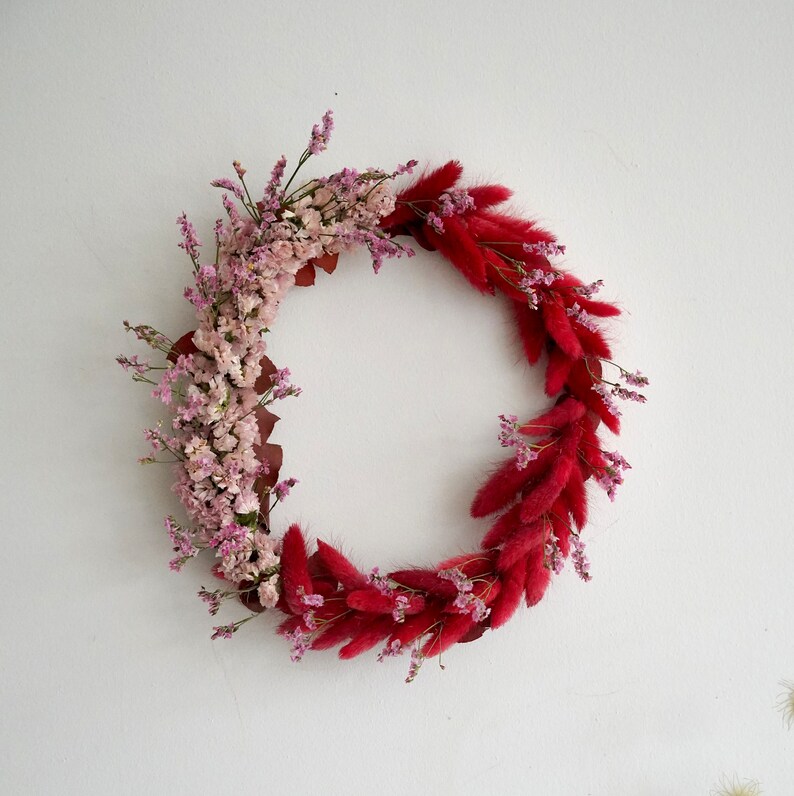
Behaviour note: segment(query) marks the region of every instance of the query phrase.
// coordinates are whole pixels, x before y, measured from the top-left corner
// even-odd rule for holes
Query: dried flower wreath
[[[620,314],[615,305],[593,299],[602,281],[586,285],[554,264],[565,249],[532,221],[494,209],[512,195],[500,184],[458,188],[462,168],[455,160],[428,172],[395,196],[391,183],[417,166],[414,160],[391,171],[349,169],[299,184],[295,177],[310,157],[325,150],[334,124],[330,110],[313,130],[309,144],[285,183],[286,158],[278,160],[260,200],[253,200],[239,162],[233,163],[238,180],[216,179],[227,218],[215,222],[213,262],[200,260],[201,241],[184,214],[178,219],[183,247],[193,264],[195,283],[183,294],[195,307],[198,327],[175,342],[148,325],[123,325],[166,359],[159,367],[134,356],[117,358],[134,380],[153,385],[152,395],[175,409],[171,427],[144,430],[153,452],[140,462],[174,461],[177,479],[173,488],[191,520],[188,526],[169,515],[164,522],[176,555],[169,564],[174,571],[206,549],[218,559],[212,570],[224,586],[198,592],[214,616],[224,600],[237,599],[251,612],[246,618],[215,627],[212,638],[227,638],[266,608],[277,608],[287,615],[279,631],[292,642],[292,659],[298,661],[306,651],[340,646],[339,657],[350,658],[382,644],[378,660],[410,650],[409,682],[425,658],[505,624],[523,599],[535,606],[568,555],[579,578],[590,580],[589,564],[580,535],[587,518],[586,482],[591,478],[613,499],[628,464],[619,453],[604,450],[597,431],[601,423],[618,434],[620,413],[616,400],[646,401],[634,388],[649,384],[647,377],[615,365],[599,320]],[[526,358],[533,365],[546,355],[545,391],[556,400],[551,409],[527,422],[502,415],[499,441],[514,452],[483,484],[470,507],[474,518],[495,517],[478,550],[427,568],[362,572],[335,548],[319,539],[312,555],[296,523],[279,539],[271,535],[271,513],[298,481],[279,478],[283,450],[268,441],[277,417],[268,409],[274,402],[300,393],[286,368],[278,368],[266,357],[266,334],[289,287],[314,285],[316,268],[332,274],[342,251],[366,245],[377,273],[384,259],[414,254],[393,237],[410,234],[423,249],[439,251],[479,292],[504,294],[511,305]]]

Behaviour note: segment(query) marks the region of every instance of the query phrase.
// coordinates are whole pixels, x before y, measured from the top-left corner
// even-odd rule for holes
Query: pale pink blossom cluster
[[[176,555],[170,566],[176,570],[203,549],[213,549],[220,560],[216,571],[242,591],[256,591],[261,606],[274,607],[279,598],[279,544],[269,536],[268,515],[274,504],[286,498],[297,479],[282,480],[270,490],[261,485],[269,467],[255,452],[261,442],[256,410],[301,391],[290,382],[290,369],[282,368],[262,387],[262,363],[266,348],[265,336],[297,272],[311,259],[337,254],[357,245],[368,246],[377,271],[384,258],[413,254],[377,228],[381,218],[394,210],[395,200],[391,182],[395,175],[412,171],[414,160],[390,174],[373,168],[361,173],[347,168],[327,178],[311,180],[289,190],[299,169],[311,156],[325,149],[334,124],[330,110],[315,128],[294,173],[284,185],[286,159],[278,160],[260,201],[253,201],[244,180],[246,170],[235,160],[237,181],[223,177],[211,183],[227,192],[221,197],[227,218],[217,220],[214,230],[215,257],[211,265],[200,261],[201,240],[184,213],[178,219],[184,249],[193,263],[194,284],[185,289],[185,296],[195,307],[197,318],[192,355],[173,351],[173,342],[150,326],[124,326],[153,348],[170,355],[166,368],[156,369],[134,357],[117,359],[125,370],[133,370],[133,379],[153,385],[152,395],[174,408],[173,435],[146,430],[154,453],[166,451],[173,455],[178,476],[174,488],[194,526],[187,530],[170,517],[165,521]],[[229,592],[203,592],[199,592],[213,614]],[[240,623],[215,628],[215,637],[227,637]],[[154,369],[163,371],[158,382],[150,378]],[[156,461],[154,454],[142,461]]]

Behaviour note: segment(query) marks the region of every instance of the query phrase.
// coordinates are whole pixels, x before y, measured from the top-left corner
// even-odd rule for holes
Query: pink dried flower
[[[323,595],[315,593],[309,594],[305,593],[305,589],[303,587],[299,587],[297,591],[303,605],[311,607],[321,607],[324,603]]]
[[[374,586],[378,592],[387,596],[391,596],[393,593],[393,588],[390,581],[387,576],[382,575],[378,567],[373,567],[367,577],[367,582]]]
[[[402,654],[402,645],[399,639],[395,639],[386,645],[377,656],[377,661],[381,662],[388,657],[394,657]]]
[[[579,306],[578,302],[574,302],[572,306],[566,309],[566,314],[584,327],[592,331],[598,331],[598,327],[593,317]]]
[[[291,490],[299,481],[294,478],[288,478],[277,483],[272,490],[278,501],[282,501],[289,495]]]
[[[227,178],[219,178],[212,181],[211,184],[214,187],[218,187],[223,188],[232,192],[238,200],[243,200],[244,196],[242,188],[231,180]]]
[[[461,590],[452,605],[462,614],[470,614],[475,622],[481,622],[489,615],[490,611],[486,606],[483,600],[470,592],[462,592]]]
[[[624,371],[623,373],[623,377],[627,384],[640,387],[649,385],[649,379],[639,371],[632,373]]]
[[[578,286],[573,288],[573,292],[585,298],[591,298],[602,288],[604,283],[603,280],[599,279],[594,282],[587,285]]]
[[[549,539],[544,548],[545,557],[544,566],[554,572],[554,574],[559,574],[562,570],[564,566],[564,558],[558,544],[558,538],[551,532]]]
[[[431,211],[427,213],[426,222],[436,233],[440,234],[444,234],[444,225],[442,219],[434,212]]]
[[[199,256],[198,249],[202,244],[198,238],[194,227],[192,223],[188,221],[185,212],[177,218],[177,222],[180,228],[181,233],[183,237],[183,242],[179,244],[180,248],[184,249],[194,262],[197,261]]]
[[[592,385],[592,390],[599,394],[603,401],[608,411],[613,415],[617,417],[621,417],[621,412],[613,400],[609,388],[604,383],[600,382]]]
[[[417,675],[422,664],[425,658],[424,654],[422,654],[418,641],[412,648],[409,669],[405,682],[409,683],[413,681]]]
[[[409,603],[409,598],[404,595],[397,595],[394,599],[394,607],[392,611],[392,617],[395,622],[400,623],[404,622],[405,618],[405,611]]]
[[[198,593],[198,596],[207,604],[209,613],[211,615],[216,615],[220,607],[222,600],[222,593],[219,589],[211,593],[203,587]]]
[[[418,165],[418,161],[411,159],[406,164],[397,166],[393,176],[397,176],[405,174],[412,174],[414,169]]]
[[[272,394],[275,399],[282,399],[288,396],[298,396],[302,392],[301,388],[291,384],[290,379],[291,374],[289,368],[278,369],[271,377],[274,385],[272,389]]]
[[[233,166],[239,178],[242,180],[247,170],[241,166],[240,160],[233,160]]]
[[[332,131],[334,126],[333,119],[333,113],[330,109],[322,116],[322,126],[318,125],[314,125],[311,137],[310,142],[307,148],[312,155],[317,155],[326,149]]]
[[[631,391],[617,385],[612,388],[611,393],[619,398],[640,403],[646,403],[647,399],[645,396],[635,391]]]
[[[116,360],[126,372],[131,368],[135,374],[142,374],[151,369],[150,364],[148,360],[141,362],[136,354],[130,357],[119,355]]]
[[[237,626],[233,623],[226,625],[213,627],[213,633],[210,639],[215,640],[220,638],[225,639],[230,639],[235,631],[236,633]]]
[[[213,548],[217,548],[220,555],[224,558],[228,557],[231,553],[241,549],[247,537],[247,529],[244,527],[234,522],[230,522],[223,525],[209,542],[209,546]]]
[[[523,244],[524,251],[531,254],[535,254],[549,258],[565,254],[566,248],[564,245],[559,245],[555,243],[545,242],[539,242],[531,244],[527,243]]]
[[[300,662],[305,654],[309,649],[311,639],[310,635],[306,634],[301,628],[297,628],[290,633],[286,633],[285,637],[292,642],[291,654],[290,655],[291,661],[295,663]]]
[[[473,587],[473,581],[469,580],[460,568],[456,567],[438,571],[437,576],[442,579],[451,581],[460,593],[470,592]]]
[[[525,469],[529,463],[538,457],[537,451],[531,447],[521,435],[519,431],[518,416],[499,414],[500,426],[499,440],[502,447],[514,447],[516,450],[516,465],[518,469]]]
[[[571,558],[574,564],[574,568],[578,576],[585,582],[590,581],[592,577],[589,572],[589,568],[590,564],[588,559],[585,554],[585,546],[578,535],[574,535],[572,539],[573,550],[571,554]]]
[[[475,208],[474,200],[465,189],[456,189],[440,195],[439,200],[439,214],[443,217],[449,217],[455,215],[461,215]]]

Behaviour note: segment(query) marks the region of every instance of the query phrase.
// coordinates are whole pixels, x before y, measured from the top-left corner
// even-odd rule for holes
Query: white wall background
[[[794,794],[794,738],[773,709],[781,678],[794,678],[791,491],[793,172],[791,164],[794,8],[790,2],[391,2],[4,2],[0,13],[3,438],[2,686],[0,792],[11,794],[278,794],[456,793],[622,796],[704,795],[722,775],[758,778],[767,794]],[[337,132],[317,170],[460,157],[473,179],[501,179],[517,190],[517,204],[557,231],[578,274],[607,280],[607,294],[629,310],[614,329],[619,359],[652,375],[651,403],[628,410],[620,448],[635,466],[616,504],[597,494],[588,535],[595,579],[586,585],[564,572],[539,608],[523,611],[504,629],[446,655],[446,672],[429,663],[411,686],[403,685],[405,659],[375,665],[374,654],[342,664],[329,652],[292,665],[268,618],[227,642],[209,642],[210,619],[193,593],[208,578],[203,564],[173,576],[161,516],[175,509],[166,472],[134,464],[146,450],[138,431],[160,415],[144,389],[128,383],[112,357],[135,349],[119,322],[146,320],[175,334],[192,327],[181,291],[189,276],[172,219],[185,208],[207,236],[220,199],[207,184],[239,157],[262,183],[278,154],[298,155],[312,124],[329,105],[336,110]],[[353,257],[319,288],[293,293],[273,336],[273,357],[291,368],[305,395],[284,409],[277,436],[287,447],[285,470],[303,480],[281,518],[305,521],[311,533],[342,540],[363,567],[427,561],[475,545],[484,527],[467,518],[466,507],[486,464],[499,458],[496,415],[503,410],[525,415],[544,405],[538,376],[521,366],[504,305],[474,294],[454,272],[426,254],[372,274],[364,257]]]

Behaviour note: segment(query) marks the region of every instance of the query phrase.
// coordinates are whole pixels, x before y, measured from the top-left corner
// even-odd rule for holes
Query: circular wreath
[[[234,163],[237,180],[217,179],[226,216],[215,223],[212,262],[200,259],[201,241],[184,214],[178,218],[183,248],[192,261],[196,283],[183,293],[196,309],[197,327],[174,342],[149,325],[124,326],[166,358],[159,367],[134,356],[117,358],[135,381],[153,384],[152,395],[174,409],[170,430],[159,426],[143,431],[153,451],[140,462],[173,461],[177,477],[173,488],[186,510],[189,524],[168,515],[164,522],[176,555],[169,564],[174,571],[206,549],[215,552],[214,574],[224,585],[198,592],[213,616],[225,600],[238,599],[250,612],[246,617],[213,628],[213,638],[226,638],[267,608],[287,614],[278,631],[291,641],[294,662],[307,651],[339,647],[340,658],[351,658],[380,645],[379,661],[411,649],[407,682],[414,678],[423,660],[505,624],[523,598],[530,607],[538,602],[569,556],[580,579],[590,580],[589,564],[580,535],[587,519],[586,481],[593,479],[612,499],[628,464],[620,454],[603,449],[599,426],[618,434],[620,412],[616,400],[646,401],[634,388],[647,385],[647,377],[614,364],[600,321],[620,313],[615,305],[593,299],[602,281],[585,284],[555,264],[566,249],[533,222],[498,209],[512,194],[500,184],[459,188],[462,169],[456,160],[429,171],[395,196],[391,183],[417,166],[414,160],[391,171],[345,169],[326,178],[295,181],[306,161],[326,148],[334,123],[328,110],[286,182],[286,158],[278,159],[260,200],[253,200],[238,161]],[[556,401],[546,412],[528,421],[501,415],[499,442],[513,454],[486,479],[470,505],[473,518],[493,517],[478,550],[423,568],[362,572],[336,548],[318,539],[311,554],[298,524],[292,524],[279,540],[272,532],[271,514],[298,481],[280,477],[282,449],[268,441],[278,417],[268,409],[274,402],[300,393],[286,368],[277,368],[266,355],[266,336],[289,287],[314,285],[317,268],[332,274],[340,253],[364,245],[370,250],[376,274],[386,258],[414,255],[396,236],[411,236],[422,248],[440,253],[480,292],[508,298],[527,360],[533,365],[546,355],[545,392]]]

